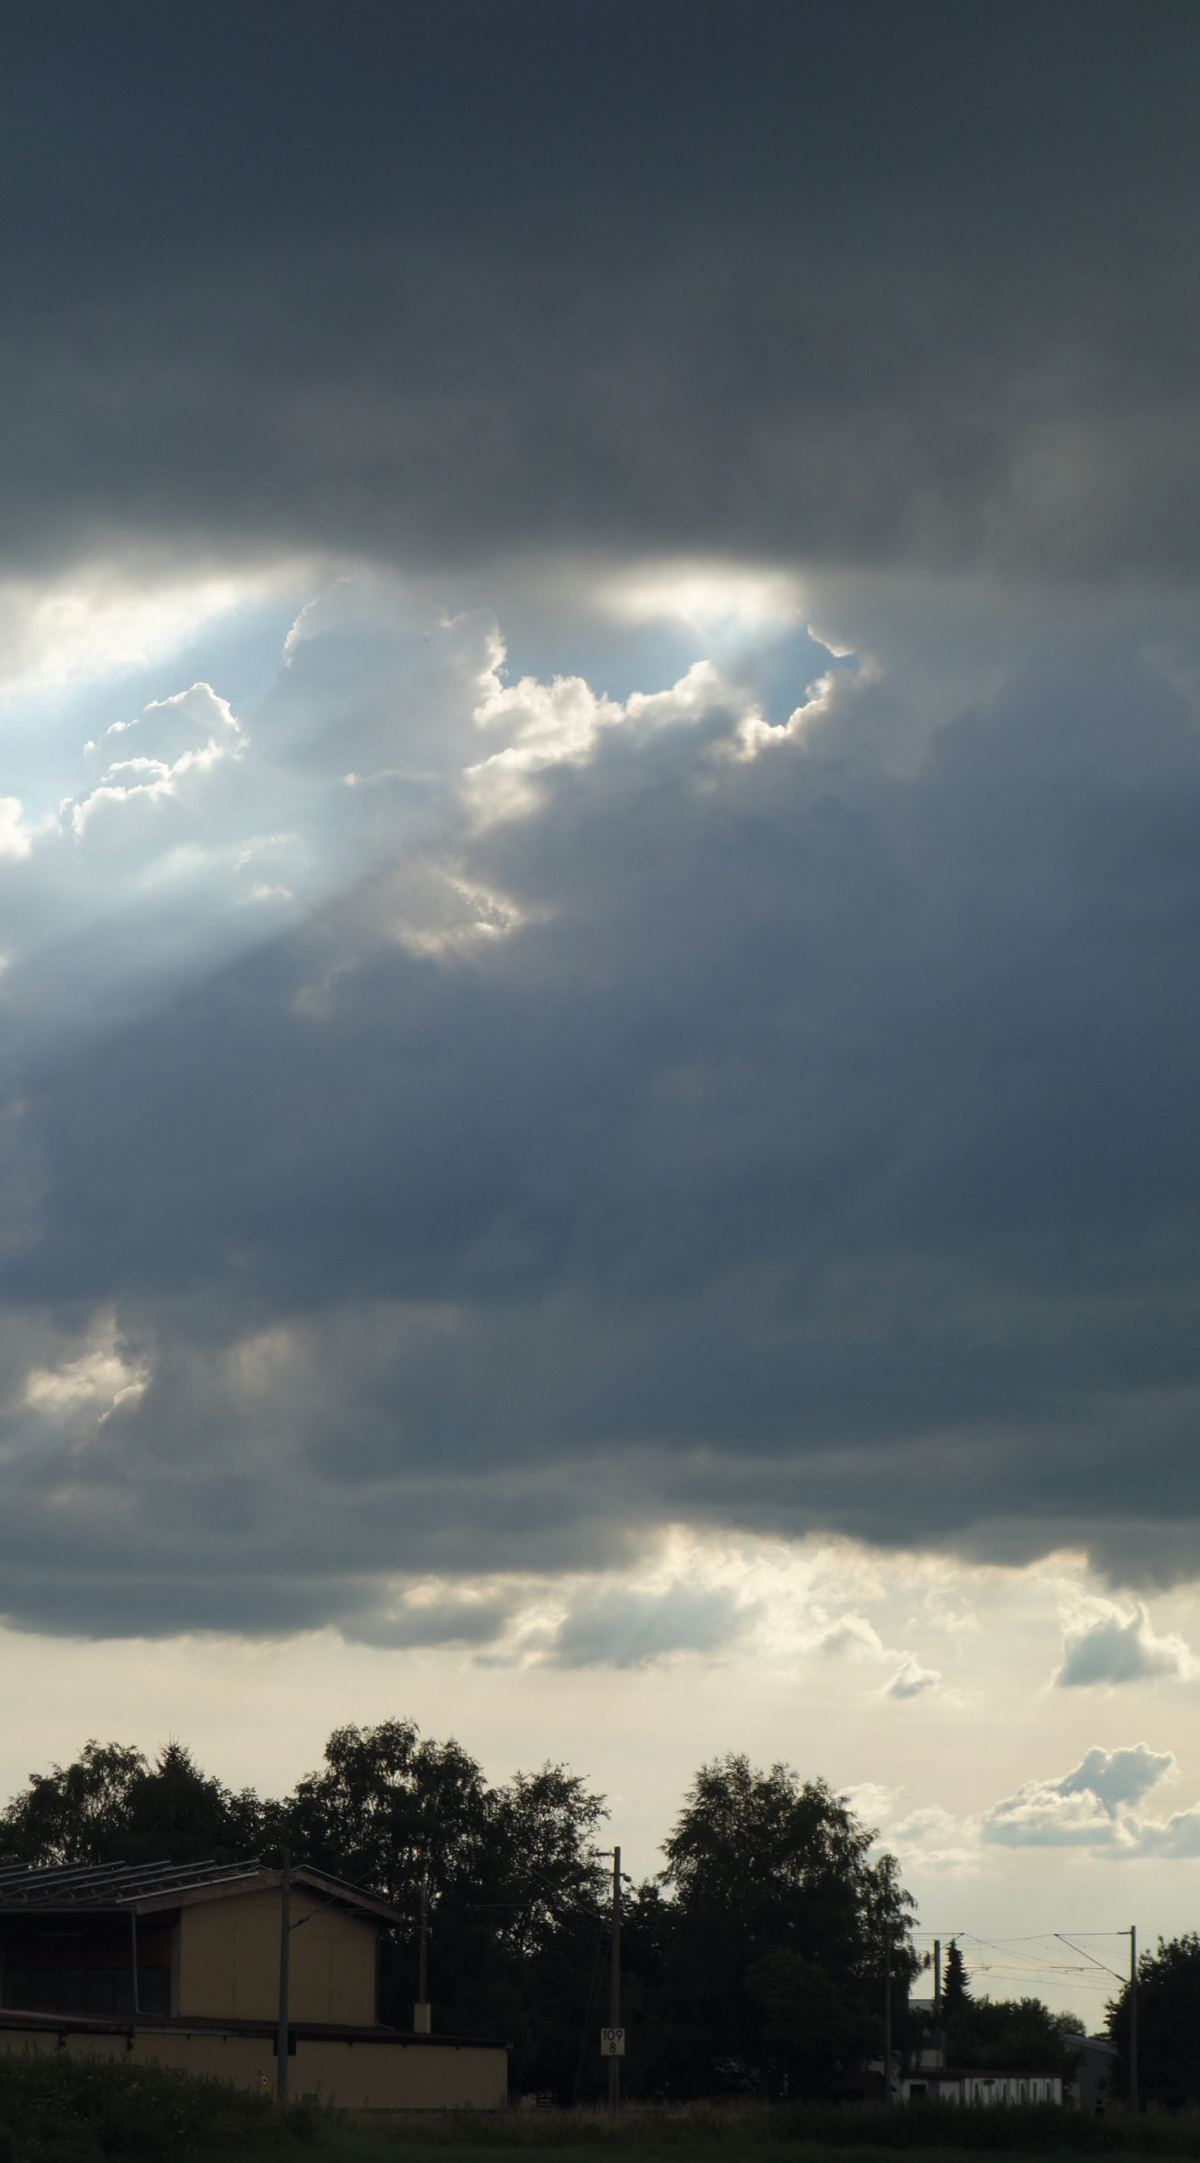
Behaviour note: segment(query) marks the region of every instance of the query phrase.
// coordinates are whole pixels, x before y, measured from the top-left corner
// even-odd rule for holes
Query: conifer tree
[[[948,1948],[942,1984],[942,2020],[949,2021],[971,2001],[968,1986],[969,1979],[962,1953],[953,1939]]]

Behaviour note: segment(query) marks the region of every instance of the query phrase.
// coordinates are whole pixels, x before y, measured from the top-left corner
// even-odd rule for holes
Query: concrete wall
[[[440,2046],[406,2042],[299,2040],[289,2063],[289,2095],[292,2100],[313,2098],[336,2107],[359,2110],[504,2109],[507,2103],[507,2053],[500,2047],[470,2044]],[[54,2028],[27,2030],[0,2027],[0,2056],[69,2050],[72,2055],[96,2056],[128,2063],[153,2063],[195,2075],[221,2079],[242,2090],[274,2094],[277,2062],[269,2039],[192,2030],[136,2032],[131,2045],[126,2034],[70,2034],[62,2045]]]
[[[278,2016],[281,1900],[279,1891],[256,1891],[183,1907],[180,1918],[177,1981],[173,1986],[171,2011],[174,2017],[270,2021]],[[322,1903],[319,1897],[293,1886],[291,1898],[289,2009],[292,2022],[370,2026],[376,2022],[376,1929],[373,1922]]]

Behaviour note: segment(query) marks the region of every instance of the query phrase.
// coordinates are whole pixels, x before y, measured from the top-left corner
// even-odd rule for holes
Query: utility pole
[[[418,2000],[414,2007],[414,2032],[427,2034],[431,2032],[431,2009],[428,1998],[428,1931],[429,1885],[427,1876],[422,1885],[421,1894],[419,1947],[419,1991]]]
[[[887,2105],[892,2103],[892,2018],[891,1995],[891,1945],[890,1930],[885,1925],[884,1944],[885,1991],[884,2062],[884,2098]]]
[[[945,2048],[942,2030],[941,1977],[941,1939],[935,1939],[933,1951],[934,1965],[934,1999],[933,2046],[938,2055],[938,2063],[945,2065]]]
[[[1131,1941],[1130,1970],[1130,2016],[1129,2095],[1130,2107],[1135,2114],[1138,2110],[1138,2025],[1137,2020],[1138,2002],[1137,1943],[1136,1926],[1131,1926],[1129,1934]]]
[[[281,1924],[277,2050],[278,2060],[276,2095],[280,2103],[286,2103],[288,2091],[289,2005],[291,1859],[289,1850],[284,1848],[282,1859],[281,1886]]]
[[[621,1850],[618,1845],[613,1852],[612,1912],[611,1939],[609,2024],[614,2030],[621,2026],[620,2001],[621,1862]],[[619,2110],[619,2057],[613,2054],[609,2059],[608,2100],[610,2109],[615,2113]]]

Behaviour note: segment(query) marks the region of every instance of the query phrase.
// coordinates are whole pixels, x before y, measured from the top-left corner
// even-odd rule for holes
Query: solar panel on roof
[[[257,1875],[265,1866],[256,1858],[233,1864],[204,1862],[182,1866],[168,1862],[135,1866],[123,1864],[38,1866],[12,1865],[0,1867],[0,1906],[104,1906],[131,1901],[145,1896],[233,1882]]]
[[[0,1865],[0,1912],[73,1908],[110,1909],[152,1898],[161,1900],[209,1887],[230,1886],[265,1875],[271,1884],[279,1881],[274,1867],[254,1858],[227,1865],[208,1861],[185,1865],[165,1862],[132,1866],[120,1862],[101,1865]],[[371,1892],[304,1864],[293,1868],[293,1881],[321,1890],[334,1901],[368,1910],[388,1920],[397,1912]]]

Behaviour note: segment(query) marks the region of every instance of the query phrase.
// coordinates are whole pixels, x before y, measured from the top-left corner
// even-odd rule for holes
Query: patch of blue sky
[[[134,720],[150,703],[170,698],[197,682],[208,682],[241,720],[252,714],[279,675],[287,632],[310,592],[299,589],[263,598],[260,594],[202,623],[194,633],[133,665],[101,666],[93,673],[77,673],[66,682],[20,683],[0,692],[0,754],[3,776],[1,793],[20,796],[28,818],[39,822],[80,789],[94,785],[95,772],[84,764],[84,745],[90,741],[99,745],[113,725]]]

